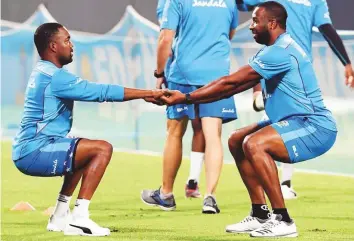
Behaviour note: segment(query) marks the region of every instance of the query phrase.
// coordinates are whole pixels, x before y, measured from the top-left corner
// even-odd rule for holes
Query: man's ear
[[[49,48],[52,52],[56,53],[57,51],[57,46],[55,42],[54,41],[50,41],[49,46]]]
[[[277,23],[275,19],[272,19],[270,22],[270,29],[274,30],[275,28],[276,30],[277,24]]]

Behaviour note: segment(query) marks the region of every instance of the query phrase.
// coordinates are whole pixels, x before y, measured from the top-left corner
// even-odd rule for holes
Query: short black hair
[[[58,32],[60,28],[63,28],[63,25],[56,23],[52,22],[54,23],[45,23],[39,26],[36,30],[34,36],[34,42],[37,49],[39,55],[41,56],[41,55],[47,48],[48,47],[52,37]]]
[[[258,7],[263,7],[266,11],[269,17],[276,19],[276,20],[279,24],[281,28],[286,29],[286,23],[288,15],[286,10],[284,6],[281,4],[277,2],[273,1],[267,1],[269,2],[265,2],[258,5]]]

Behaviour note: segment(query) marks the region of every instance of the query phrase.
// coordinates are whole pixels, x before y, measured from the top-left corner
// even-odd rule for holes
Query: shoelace
[[[153,196],[159,195],[159,189],[154,191],[150,194],[151,198]]]
[[[213,199],[214,198],[208,197],[204,200],[204,205],[211,206],[217,205],[216,204]]]
[[[262,229],[267,229],[269,230],[281,224],[281,222],[277,220],[269,220],[271,221],[267,221],[261,228]]]
[[[241,223],[243,223],[250,222],[254,220],[254,217],[250,216],[248,216],[242,220]]]

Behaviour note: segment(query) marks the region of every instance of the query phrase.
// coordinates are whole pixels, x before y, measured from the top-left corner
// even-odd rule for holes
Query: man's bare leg
[[[204,160],[205,142],[204,135],[202,127],[201,119],[198,117],[192,120],[191,120],[193,132],[192,145],[192,150],[190,156],[190,170],[186,185],[185,192],[186,197],[197,198],[201,197],[199,190],[199,180]]]
[[[161,192],[165,194],[173,193],[173,188],[174,182],[182,160],[182,140],[186,130],[188,122],[188,118],[186,117],[179,120],[175,120],[169,119],[167,122],[167,137],[164,150],[163,157],[163,172]]]
[[[81,185],[77,201],[71,217],[65,218],[61,218],[67,222],[64,232],[67,235],[103,236],[109,235],[110,233],[109,229],[99,227],[99,226],[89,219],[89,207],[90,201],[99,184],[110,161],[113,149],[111,144],[107,142],[96,140],[80,139],[77,144],[76,150],[74,156],[73,165],[74,169],[72,174],[66,174],[64,178],[64,182],[62,186],[54,214],[51,218],[48,225],[49,226],[56,223],[60,223],[61,220],[59,213],[61,211],[69,210],[69,204],[65,201],[69,201],[80,179],[82,179]],[[59,230],[51,230],[54,231],[61,231]]]
[[[167,137],[164,150],[163,159],[163,166],[162,185],[160,189],[154,190],[143,190],[141,194],[141,198],[144,203],[151,206],[157,206],[163,210],[168,211],[175,210],[176,206],[175,200],[173,194],[173,188],[174,182],[182,160],[182,139],[187,127],[188,122],[188,118],[184,117],[183,119],[175,120],[169,119],[167,122]]]

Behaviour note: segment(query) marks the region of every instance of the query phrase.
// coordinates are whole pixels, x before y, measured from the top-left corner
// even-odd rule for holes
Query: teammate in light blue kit
[[[64,176],[64,182],[53,214],[49,219],[47,230],[59,232],[64,231],[64,235],[106,236],[110,234],[110,230],[99,226],[89,218],[89,213],[88,209],[90,201],[109,163],[112,153],[112,145],[106,141],[96,140],[90,140],[83,138],[68,138],[67,136],[72,126],[74,101],[119,102],[142,98],[148,99],[155,97],[160,91],[141,90],[126,88],[118,85],[98,84],[84,80],[66,71],[61,67],[73,61],[73,45],[70,39],[70,35],[65,27],[57,23],[47,23],[38,27],[34,35],[34,42],[41,58],[33,70],[26,89],[24,110],[19,132],[14,139],[12,157],[17,168],[26,175],[47,177],[52,176]],[[72,216],[69,207],[71,197],[80,179],[82,179],[80,190]]]
[[[248,64],[229,76],[223,77],[191,93],[184,94],[177,91],[166,91],[165,96],[161,98],[166,104],[191,103],[203,103],[224,98],[251,88],[261,81],[263,92],[266,99],[265,108],[269,120],[247,126],[234,132],[229,139],[229,148],[234,158],[243,181],[248,190],[252,205],[252,213],[241,222],[228,226],[227,230],[237,233],[250,233],[251,237],[294,237],[298,235],[296,225],[287,212],[281,192],[276,166],[273,159],[287,163],[295,163],[311,159],[320,156],[329,150],[335,142],[337,132],[336,125],[331,113],[324,105],[316,77],[309,57],[306,53],[286,32],[287,11],[280,3],[269,1],[258,6],[253,13],[252,18],[253,22],[250,27],[256,42],[266,45],[252,59]],[[268,196],[273,210],[273,214],[269,213],[264,193]]]
[[[327,0],[303,0],[299,1],[281,0],[275,0],[284,6],[288,12],[287,31],[292,37],[303,49],[312,61],[312,28],[317,27],[345,68],[345,84],[350,86],[349,82],[351,82],[351,87],[354,87],[354,80],[353,82],[354,72],[350,60],[340,37],[337,33],[332,24],[327,3]],[[285,199],[293,199],[297,197],[297,195],[291,184],[291,180],[294,170],[294,165],[282,163],[282,180],[281,187],[283,195]],[[256,86],[254,89],[253,101],[254,100],[253,106],[256,111],[260,111],[264,109],[263,99],[260,86]],[[248,0],[245,5],[252,6],[269,0]]]
[[[235,32],[238,21],[238,15],[235,0],[168,0],[165,5],[162,20],[157,53],[157,67],[155,74],[158,83],[161,83],[161,78],[165,76],[168,83],[168,88],[181,90],[183,92],[190,92],[205,85],[214,79],[228,74],[230,65],[230,40]],[[161,189],[157,190],[143,190],[142,199],[147,205],[156,205],[165,210],[174,210],[176,206],[172,192],[175,178],[182,159],[182,141],[189,119],[195,119],[198,115],[202,120],[202,127],[206,144],[205,156],[206,176],[206,192],[202,213],[220,213],[214,195],[222,167],[223,157],[221,139],[221,131],[222,123],[236,119],[236,109],[233,97],[211,103],[194,106],[185,104],[167,107],[167,122],[168,134],[164,151],[163,170],[163,179]],[[171,62],[167,76],[163,73],[167,60],[171,55]],[[172,54],[171,50],[173,41],[175,41]],[[178,38],[173,40],[177,32]]]
[[[205,144],[204,133],[203,135],[201,120],[197,114],[195,117],[196,118],[191,120],[193,132],[192,145],[192,150],[190,156],[190,169],[188,178],[186,183],[185,190],[185,196],[187,197],[194,198],[201,197],[199,190],[199,179],[203,164],[205,153]],[[241,11],[249,11],[248,7],[250,4],[254,4],[253,0],[236,0],[237,9]],[[156,15],[158,20],[161,25],[162,22],[163,12],[166,0],[159,0],[157,6]],[[167,83],[165,77],[161,78],[158,78],[156,88],[161,89],[163,83]],[[164,71],[165,76],[169,76],[169,70],[171,62],[171,58],[169,58],[166,64]],[[178,33],[176,32],[174,42],[175,44],[177,37]],[[172,46],[172,52],[174,48],[174,44]]]
[[[191,121],[193,131],[192,146],[190,156],[190,171],[185,187],[185,196],[188,198],[197,198],[201,197],[199,189],[199,180],[201,171],[203,166],[205,151],[205,142],[204,135],[202,130],[201,119],[197,116],[193,119]],[[164,7],[167,0],[159,0],[157,5],[156,14],[158,20],[161,25],[162,20]],[[161,89],[163,84],[167,84],[165,77],[157,78],[156,88]],[[165,76],[168,76],[170,64],[171,64],[171,58],[169,58],[166,64],[164,72]],[[174,44],[177,38],[178,33],[175,33]],[[172,48],[172,52],[174,48],[173,43]]]

